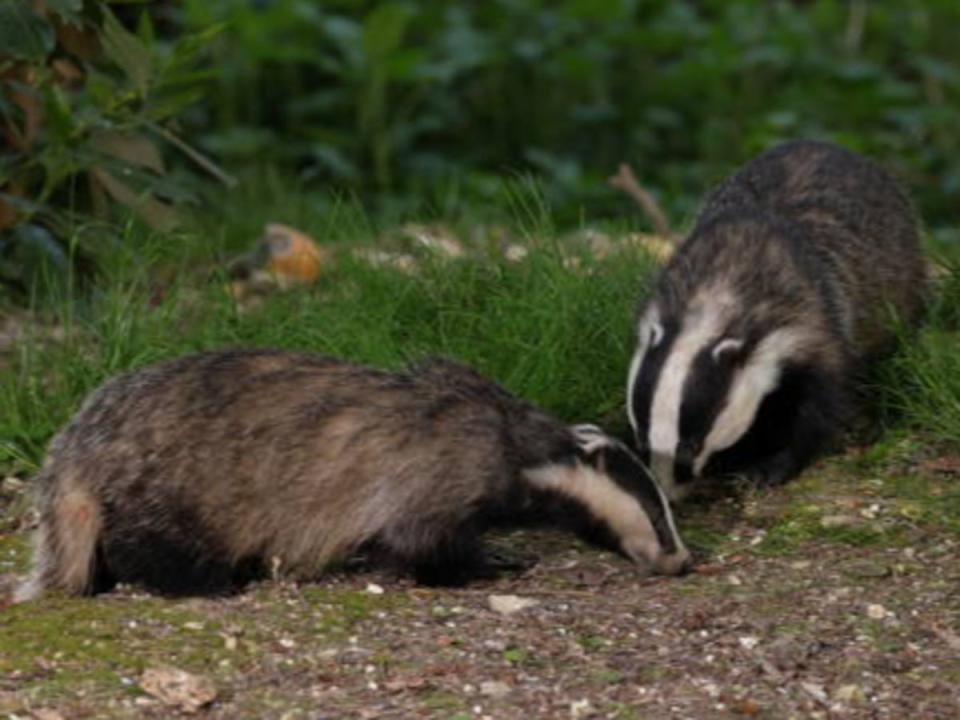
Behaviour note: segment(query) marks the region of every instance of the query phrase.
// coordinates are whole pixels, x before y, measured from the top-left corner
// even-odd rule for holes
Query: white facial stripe
[[[695,309],[687,313],[682,331],[675,341],[670,354],[662,369],[651,407],[651,420],[648,439],[651,451],[652,467],[656,477],[669,497],[675,500],[678,496],[673,473],[673,465],[679,439],[679,427],[683,388],[691,369],[692,364],[699,353],[722,332],[726,318],[726,309],[732,304],[729,296],[721,292],[710,292],[701,296],[690,305]]]
[[[633,405],[634,390],[644,358],[649,348],[658,345],[663,338],[664,330],[660,321],[659,309],[654,305],[647,310],[638,325],[637,336],[637,346],[629,368],[626,399],[628,419],[635,434],[638,429],[638,423]]]
[[[639,553],[645,561],[655,562],[662,553],[656,533],[648,516],[638,501],[609,478],[588,465],[578,463],[573,466],[561,464],[548,465],[524,471],[524,475],[535,487],[560,493],[578,501],[588,508],[593,515],[607,523],[619,539],[624,550],[629,553]],[[679,538],[675,538],[679,548]]]
[[[725,405],[716,419],[694,464],[694,473],[700,474],[710,457],[715,453],[730,447],[743,437],[752,424],[762,400],[777,386],[784,359],[793,355],[805,339],[794,328],[783,328],[772,333],[760,342],[746,365],[734,379]]]

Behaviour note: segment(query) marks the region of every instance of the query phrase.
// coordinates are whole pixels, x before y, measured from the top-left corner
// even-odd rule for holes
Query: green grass
[[[372,218],[352,199],[298,193],[282,180],[268,176],[223,200],[220,211],[197,219],[190,230],[160,235],[130,226],[122,243],[107,255],[94,292],[83,301],[55,303],[45,311],[47,324],[63,328],[63,340],[44,340],[45,326],[31,329],[0,379],[0,471],[33,471],[50,437],[74,412],[85,395],[111,375],[166,358],[200,350],[230,346],[265,346],[313,351],[392,369],[434,353],[465,361],[512,390],[569,421],[592,421],[624,433],[623,386],[633,341],[632,316],[655,267],[645,252],[627,247],[601,261],[555,230],[550,210],[536,190],[517,179],[505,190],[505,207],[498,213],[515,219],[503,232],[532,250],[525,262],[507,263],[492,233],[478,232],[474,214],[461,210],[449,225],[472,248],[468,258],[450,262],[421,254],[419,271],[413,276],[370,266],[350,255],[356,247],[397,247],[401,242],[391,230],[407,219],[401,215]],[[877,372],[877,391],[888,425],[909,429],[916,437],[956,447],[960,429],[960,264],[939,248],[943,268],[927,328],[903,342],[899,352]],[[268,295],[261,306],[244,310],[225,292],[224,261],[251,247],[266,221],[279,220],[300,227],[334,250],[335,258],[317,284],[305,289]]]
[[[351,256],[350,248],[378,243],[379,233],[351,203],[334,204],[315,216],[289,211],[304,228],[333,249],[336,259],[313,287],[268,295],[262,305],[242,312],[227,292],[218,270],[226,257],[253,243],[270,212],[259,208],[227,214],[229,230],[218,236],[206,231],[161,235],[131,230],[123,246],[109,257],[93,297],[81,303],[58,303],[47,319],[65,330],[62,341],[44,341],[42,328],[18,350],[10,371],[0,376],[0,468],[34,470],[51,435],[69,418],[87,393],[115,373],[190,352],[229,346],[267,346],[324,353],[391,369],[430,355],[442,355],[465,361],[512,390],[570,421],[594,421],[624,430],[623,385],[632,345],[632,316],[652,263],[644,252],[628,248],[606,260],[597,260],[550,232],[546,212],[535,199],[517,200],[518,221],[512,235],[533,249],[525,261],[510,264],[481,240],[468,258],[451,262],[425,255],[415,276],[371,266]],[[570,257],[579,257],[578,268],[568,267]]]

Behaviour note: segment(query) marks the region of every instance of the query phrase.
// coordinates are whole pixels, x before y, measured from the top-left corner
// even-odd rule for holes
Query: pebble
[[[480,691],[483,695],[495,698],[501,698],[509,694],[512,690],[511,686],[504,682],[500,681],[483,681],[480,686]]]
[[[375,595],[383,595],[385,591],[383,587],[374,583],[370,583],[366,586],[365,590],[367,593]]]
[[[845,527],[853,526],[859,523],[858,518],[848,515],[829,515],[821,517],[820,525],[826,529]]]
[[[838,687],[833,693],[833,698],[838,701],[843,702],[863,702],[866,698],[864,691],[859,685],[853,684],[849,684]]]
[[[489,595],[488,602],[491,609],[499,614],[509,616],[528,608],[533,607],[539,604],[539,600],[532,598],[525,598],[514,595]]]
[[[575,720],[589,716],[594,710],[594,709],[589,700],[584,698],[579,700],[573,701],[570,706],[570,716]]]
[[[872,619],[881,620],[885,618],[887,613],[886,608],[880,604],[868,604],[866,611],[867,616]]]

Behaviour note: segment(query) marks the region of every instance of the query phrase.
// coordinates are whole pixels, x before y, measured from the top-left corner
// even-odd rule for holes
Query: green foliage
[[[452,262],[425,260],[415,276],[371,267],[352,256],[350,249],[375,241],[354,206],[348,206],[302,218],[307,231],[338,241],[342,251],[336,266],[325,273],[316,287],[268,296],[262,308],[242,314],[219,282],[210,280],[223,240],[205,235],[147,235],[133,230],[103,266],[104,283],[87,305],[64,303],[56,323],[64,339],[55,342],[44,339],[42,327],[26,340],[9,370],[0,376],[0,465],[30,469],[39,461],[48,438],[73,414],[86,394],[110,376],[133,367],[203,349],[230,346],[270,346],[321,352],[383,367],[398,367],[432,353],[462,359],[519,394],[572,421],[596,421],[623,430],[622,388],[631,339],[631,318],[637,293],[652,267],[648,256],[630,248],[602,262],[583,255],[578,269],[568,268],[554,235],[534,243],[535,250],[525,262],[511,263],[480,250],[475,258]],[[180,248],[182,268],[158,299],[149,269],[159,261],[169,262],[172,247]]]
[[[485,172],[535,170],[545,181],[550,200],[566,223],[578,221],[582,205],[593,215],[623,213],[625,204],[602,183],[620,161],[631,161],[676,217],[686,217],[705,189],[735,165],[777,139],[802,136],[826,137],[883,159],[905,175],[934,225],[947,218],[960,182],[960,125],[955,122],[960,92],[960,52],[952,31],[960,21],[960,5],[950,0],[903,4],[834,0],[810,2],[655,0],[553,0],[425,3],[341,1],[320,4],[307,0],[185,0],[182,23],[193,30],[221,22],[228,28],[215,45],[218,81],[209,101],[192,118],[207,147],[239,162],[267,158],[295,169],[305,177],[355,187],[420,194],[439,182],[456,181],[467,199],[489,201]]]
[[[144,14],[137,33],[127,30],[103,0],[65,0],[35,4],[14,0],[0,0],[0,130],[8,141],[0,155],[0,286],[27,294],[35,291],[40,280],[51,280],[61,291],[76,257],[94,257],[112,248],[110,227],[89,224],[91,214],[107,220],[114,205],[126,206],[151,227],[167,228],[176,220],[172,203],[189,198],[188,177],[168,175],[161,149],[164,144],[184,145],[166,125],[198,97],[203,76],[194,70],[200,53],[217,31],[210,27],[167,45],[156,42],[149,18]]]

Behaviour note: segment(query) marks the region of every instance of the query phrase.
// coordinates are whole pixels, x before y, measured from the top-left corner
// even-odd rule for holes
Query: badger
[[[261,574],[267,564],[277,564],[292,577],[307,580],[356,553],[394,564],[425,584],[463,584],[484,569],[480,536],[489,527],[554,522],[617,550],[646,570],[664,574],[680,574],[690,563],[664,495],[628,447],[590,424],[567,426],[461,364],[434,358],[401,372],[388,372],[324,356],[263,349],[242,349],[190,355],[116,377],[91,394],[69,424],[52,441],[36,482],[38,517],[32,573],[14,598],[23,602],[50,588],[77,595],[98,593],[124,581],[169,595],[227,593]]]
[[[662,271],[638,316],[636,348],[628,370],[627,409],[639,453],[672,501],[684,497],[696,478],[738,474],[763,484],[777,484],[794,477],[835,441],[853,418],[862,371],[894,345],[896,318],[905,328],[920,320],[928,284],[914,211],[894,180],[871,161],[827,142],[792,141],[764,152],[723,182],[707,200],[693,228]]]

